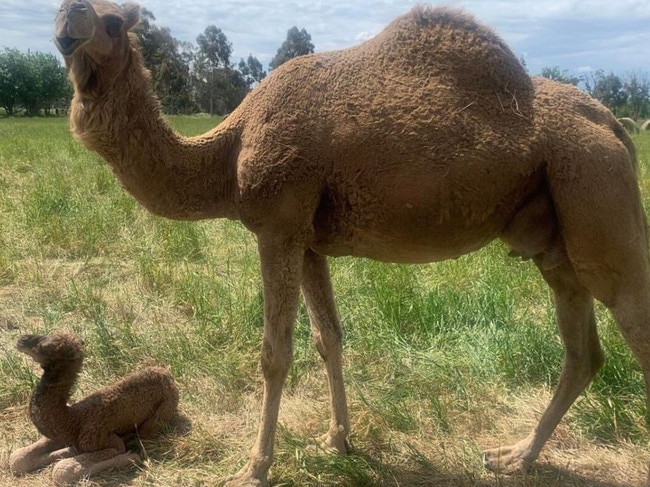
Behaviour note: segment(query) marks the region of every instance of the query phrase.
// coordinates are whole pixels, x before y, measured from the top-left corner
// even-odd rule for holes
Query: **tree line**
[[[187,114],[201,112],[224,115],[236,108],[250,90],[260,82],[267,74],[261,62],[252,54],[235,65],[232,59],[233,46],[221,29],[213,25],[208,26],[196,39],[196,45],[173,38],[169,28],[156,25],[154,13],[143,8],[141,22],[134,30],[137,36],[145,65],[150,70],[152,84],[164,111],[169,114]],[[69,105],[72,92],[64,66],[55,55],[36,52],[22,52],[16,49],[5,48],[0,54],[0,105],[8,116],[21,113],[31,116],[50,113],[54,110],[65,110]],[[307,31],[294,26],[287,32],[287,36],[270,63],[270,68],[274,69],[293,57],[313,53],[315,48]]]
[[[234,65],[232,58],[233,46],[220,28],[210,24],[196,39],[196,45],[173,38],[169,28],[156,25],[153,13],[143,8],[141,22],[134,30],[137,36],[146,67],[151,71],[151,81],[164,111],[169,114],[187,114],[201,112],[224,115],[235,109],[250,90],[267,75],[261,62],[251,54]],[[5,48],[0,54],[0,105],[9,116],[20,111],[31,116],[68,108],[72,92],[64,67],[55,55],[36,52],[22,53],[16,49]],[[580,76],[575,76],[557,66],[542,68],[541,76],[579,86],[614,112],[617,117],[629,117],[637,120],[650,117],[650,82],[646,73],[633,72],[621,77],[613,73],[599,70]],[[270,69],[274,69],[290,59],[314,52],[315,47],[308,32],[293,26],[287,33],[286,38],[269,64]]]
[[[8,115],[13,115],[20,109],[30,116],[38,115],[42,110],[46,115],[52,110],[66,105],[72,94],[72,90],[69,84],[66,72],[57,57],[52,54],[46,54],[38,52],[30,52],[24,53],[17,50],[6,48],[0,55],[0,105]]]
[[[630,72],[621,77],[611,72],[607,73],[601,69],[579,76],[572,75],[566,70],[562,70],[557,66],[542,68],[541,75],[547,78],[581,87],[608,108],[618,117],[627,117],[637,120],[650,118],[650,79],[646,73],[636,71]]]

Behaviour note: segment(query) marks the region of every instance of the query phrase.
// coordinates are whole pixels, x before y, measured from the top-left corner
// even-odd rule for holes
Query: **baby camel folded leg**
[[[71,458],[67,458],[58,462],[54,467],[52,473],[52,479],[58,485],[63,485],[77,482],[99,472],[112,468],[120,468],[128,466],[139,460],[139,455],[134,452],[121,453],[115,449],[108,449],[94,452],[81,454]]]
[[[65,447],[65,444],[43,437],[31,445],[16,450],[10,455],[9,464],[11,471],[14,475],[22,475],[39,469],[59,460],[71,457],[75,454],[75,450],[69,447]]]

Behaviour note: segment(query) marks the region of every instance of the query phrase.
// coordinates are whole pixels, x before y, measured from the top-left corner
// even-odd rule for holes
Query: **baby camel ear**
[[[125,3],[122,7],[124,18],[124,26],[127,32],[128,31],[139,23],[140,19],[140,5],[133,3]]]

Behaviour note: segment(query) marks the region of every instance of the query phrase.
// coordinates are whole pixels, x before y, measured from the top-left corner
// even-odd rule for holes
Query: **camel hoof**
[[[33,465],[29,458],[25,455],[24,448],[21,448],[11,453],[9,460],[10,471],[11,471],[13,475],[18,476],[23,475],[33,470]]]
[[[269,487],[270,484],[266,478],[257,478],[249,474],[238,474],[228,478],[225,483],[223,487]]]
[[[328,432],[318,438],[320,448],[325,451],[338,453],[344,455],[350,453],[351,447],[348,441],[346,429],[343,425],[338,425],[336,426],[331,426]]]
[[[256,463],[251,460],[239,472],[232,476],[227,477],[225,480],[224,487],[270,487],[267,478],[268,465],[265,469],[262,465]]]
[[[320,445],[323,450],[328,451],[336,452],[344,455],[350,452],[351,448],[345,436],[339,432],[333,434],[329,432],[324,435],[320,437]]]
[[[534,459],[530,457],[528,450],[529,449],[516,445],[512,447],[505,447],[483,451],[483,464],[486,469],[496,473],[507,474],[511,474],[519,472],[525,472],[529,467]]]

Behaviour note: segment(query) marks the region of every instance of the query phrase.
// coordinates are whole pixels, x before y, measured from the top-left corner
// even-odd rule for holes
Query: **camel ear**
[[[139,23],[140,19],[140,7],[138,4],[130,3],[125,3],[122,7],[124,18],[125,28],[127,31],[133,28]]]

